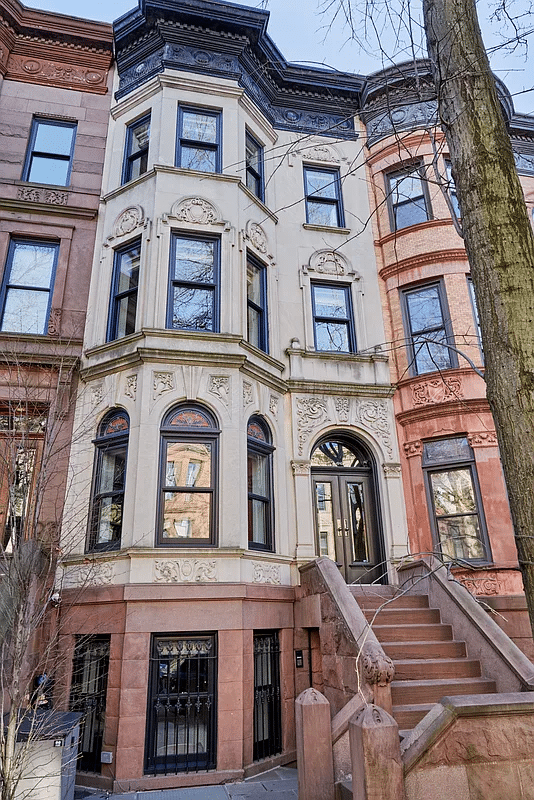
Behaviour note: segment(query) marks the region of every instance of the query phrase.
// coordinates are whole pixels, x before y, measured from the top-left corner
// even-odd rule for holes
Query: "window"
[[[214,331],[218,330],[218,289],[219,243],[218,239],[173,235],[171,246],[171,255],[167,327],[181,330]]]
[[[272,448],[269,429],[263,420],[258,417],[252,417],[249,421],[247,429],[248,517],[248,540],[250,549],[273,550],[272,468]]]
[[[473,282],[471,277],[467,275],[467,280],[468,286],[472,307],[474,320],[475,320],[477,335],[478,343],[481,354],[483,356],[482,340],[479,316],[476,297]]]
[[[160,476],[160,495],[158,529],[158,544],[166,546],[194,546],[214,545],[216,537],[216,479],[218,431],[214,418],[205,409],[195,406],[181,406],[171,411],[164,419],[161,431],[162,438]]]
[[[256,259],[249,255],[247,259],[247,339],[251,344],[268,353],[268,327],[267,323],[266,282],[267,272],[265,266]]]
[[[127,127],[125,152],[122,181],[123,184],[138,177],[146,172],[148,167],[148,154],[150,134],[150,113],[141,119],[133,123]]]
[[[456,354],[446,345],[452,338],[452,334],[442,283],[419,287],[404,292],[405,312],[405,321],[408,332],[408,346],[411,372],[416,375],[451,368],[457,365]]]
[[[69,185],[72,163],[76,130],[76,123],[34,118],[30,135],[23,173],[22,180],[45,184],[65,186]]]
[[[386,176],[388,204],[390,216],[391,229],[394,231],[426,221],[430,218],[430,205],[426,193],[426,184],[421,166],[414,166],[409,169],[400,172],[390,173]]]
[[[428,496],[431,509],[433,528],[439,550],[447,559],[488,560],[489,549],[486,537],[473,454],[466,437],[453,438],[425,442],[423,450],[423,465],[426,475]]]
[[[255,631],[253,635],[254,669],[254,710],[253,723],[254,727],[253,750],[253,757],[255,761],[275,755],[282,752],[281,710],[280,653],[279,636],[277,631],[269,631],[259,632]]]
[[[0,331],[7,332],[42,335],[47,333],[51,302],[52,291],[59,249],[59,244],[32,241],[12,240],[8,252],[1,293],[1,314]]]
[[[350,353],[355,351],[356,347],[352,317],[350,293],[350,287],[336,284],[312,283],[312,310],[314,321],[315,348],[319,351],[341,352]]]
[[[178,167],[206,172],[221,172],[221,153],[220,112],[214,112],[202,109],[180,107],[178,115],[178,135],[176,161]]]
[[[216,730],[217,642],[215,634],[153,636],[149,683],[149,693],[146,746],[146,772],[156,774],[203,771],[216,768]]]
[[[338,170],[325,170],[312,167],[304,167],[305,196],[306,208],[306,221],[310,224],[332,227],[342,227],[344,223],[341,195],[340,175]]]
[[[129,427],[129,416],[122,410],[115,409],[107,414],[100,425],[98,437],[94,443],[96,448],[88,542],[87,551],[120,549],[122,527]]]
[[[458,200],[456,190],[455,183],[454,179],[452,175],[452,166],[451,162],[446,158],[444,163],[445,163],[447,182],[447,186],[448,192],[456,217],[460,218],[461,214]]]
[[[264,197],[263,170],[263,148],[250,133],[246,132],[245,138],[246,158],[246,184],[248,189],[261,200],[263,201]]]
[[[121,338],[134,332],[135,328],[141,245],[139,240],[116,251],[114,257],[114,268],[112,282],[112,287],[107,340],[109,341]]]

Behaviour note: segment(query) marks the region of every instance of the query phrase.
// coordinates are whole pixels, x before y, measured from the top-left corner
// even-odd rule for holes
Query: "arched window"
[[[87,550],[92,551],[119,549],[121,542],[125,480],[129,429],[129,417],[123,409],[114,409],[105,416],[100,425],[97,439],[94,442],[96,448],[94,470],[88,543]]]
[[[161,546],[203,546],[214,545],[216,541],[216,508],[218,427],[214,418],[205,408],[189,405],[174,408],[164,418],[161,430],[160,493],[157,544]]]
[[[272,491],[272,458],[273,448],[268,427],[260,417],[251,417],[247,427],[247,466],[248,488],[248,541],[250,549],[273,550],[273,514]]]

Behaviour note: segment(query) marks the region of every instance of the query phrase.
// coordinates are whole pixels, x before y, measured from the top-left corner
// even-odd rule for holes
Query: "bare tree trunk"
[[[494,417],[509,496],[518,554],[532,629],[534,635],[534,238],[520,183],[515,170],[511,145],[479,27],[474,0],[423,0],[428,50],[436,83],[441,122],[448,143],[462,216],[462,227],[479,309],[486,368],[488,398]]]

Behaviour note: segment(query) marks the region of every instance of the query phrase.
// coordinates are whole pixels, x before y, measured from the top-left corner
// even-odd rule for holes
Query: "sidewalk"
[[[164,790],[131,792],[123,794],[112,794],[84,789],[83,787],[76,787],[75,794],[75,800],[297,800],[298,796],[297,787],[297,770],[289,767],[278,767],[238,783],[231,783],[223,785]]]

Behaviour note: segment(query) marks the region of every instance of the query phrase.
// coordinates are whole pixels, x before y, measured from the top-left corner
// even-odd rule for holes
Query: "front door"
[[[382,576],[385,571],[382,561],[382,551],[378,528],[372,470],[368,457],[353,443],[331,440],[318,445],[312,456],[312,468],[317,542],[319,555],[329,557],[337,563],[347,583],[382,581]]]

